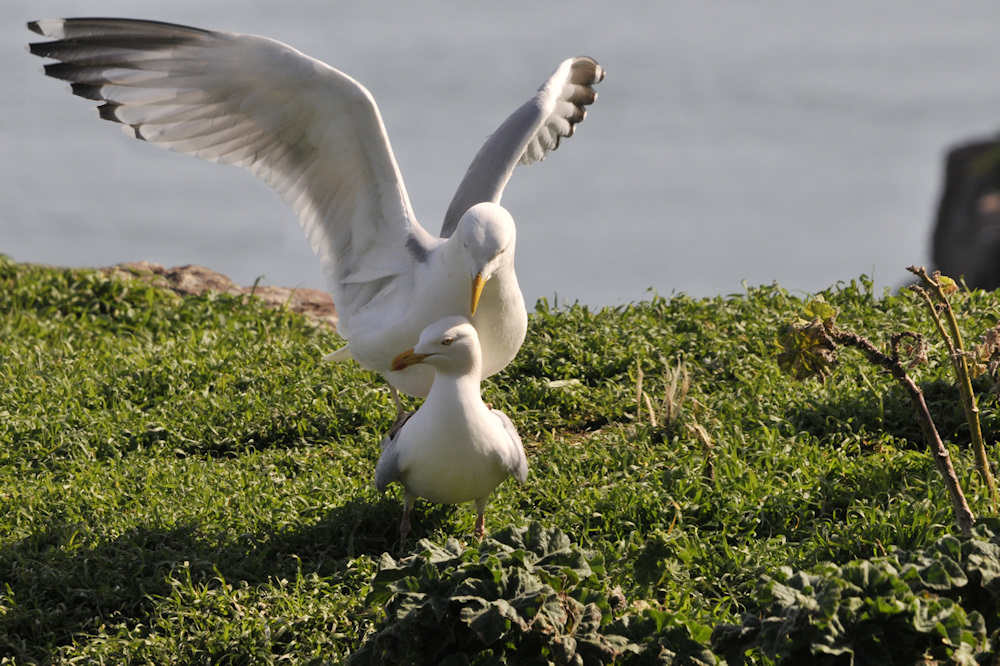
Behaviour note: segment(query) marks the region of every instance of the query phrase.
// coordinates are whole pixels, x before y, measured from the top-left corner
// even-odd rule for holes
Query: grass
[[[326,365],[318,359],[340,344],[334,333],[298,315],[267,310],[251,299],[214,295],[184,298],[141,284],[83,271],[27,266],[0,257],[0,653],[3,663],[340,663],[383,626],[385,609],[366,600],[384,553],[406,553],[454,537],[472,547],[473,510],[417,502],[412,538],[397,544],[400,490],[377,495],[372,482],[379,441],[391,423],[394,409],[382,379],[353,365]],[[512,366],[484,384],[485,399],[512,417],[526,444],[531,472],[525,486],[505,483],[487,510],[487,531],[536,522],[561,529],[575,546],[604,561],[599,582],[622,593],[632,608],[660,608],[700,625],[740,624],[744,612],[759,610],[758,581],[783,567],[801,569],[882,557],[894,548],[916,551],[956,532],[948,498],[903,391],[857,356],[842,352],[838,371],[823,383],[798,383],[781,374],[774,360],[776,333],[809,299],[770,285],[725,298],[657,297],[621,308],[552,307],[541,301],[530,318],[528,339]],[[976,514],[988,511],[990,497],[975,475],[967,424],[940,344],[929,366],[914,370]],[[921,302],[911,295],[877,294],[864,277],[822,294],[840,313],[838,321],[880,343],[891,330],[915,329],[934,339]],[[996,317],[1000,301],[992,293],[972,292],[953,303],[967,340],[976,340]],[[658,410],[682,365],[691,382],[675,419],[652,421],[636,393],[637,378]],[[985,441],[996,442],[1000,429],[996,401],[981,402]],[[751,661],[771,663],[767,654],[750,654]]]

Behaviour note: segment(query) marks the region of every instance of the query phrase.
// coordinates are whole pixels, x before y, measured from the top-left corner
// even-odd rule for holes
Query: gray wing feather
[[[528,466],[521,438],[511,420],[501,411],[493,409],[492,413],[499,419],[510,439],[509,445],[502,455],[502,461],[509,474],[522,483],[526,481],[528,472]]]
[[[395,437],[388,435],[383,439],[381,446],[382,451],[375,470],[375,483],[376,489],[380,492],[385,491],[389,484],[396,480],[399,476],[398,457],[398,450]]]
[[[542,160],[548,151],[558,148],[560,138],[572,136],[576,125],[586,117],[585,106],[592,104],[598,95],[592,87],[604,78],[604,69],[591,58],[583,56],[564,61],[548,80],[539,88],[535,96],[512,113],[488,139],[473,160],[446,213],[441,236],[448,237],[454,232],[462,215],[475,204],[490,201],[498,204],[504,188],[516,166]]]
[[[398,463],[399,451],[398,446],[399,434],[406,422],[415,412],[408,412],[400,415],[380,444],[381,452],[375,471],[375,484],[378,491],[383,492],[389,484],[398,479],[400,472]]]

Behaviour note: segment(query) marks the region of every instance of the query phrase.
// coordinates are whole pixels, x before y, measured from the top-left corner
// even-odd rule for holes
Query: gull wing
[[[487,140],[471,163],[446,213],[441,236],[448,237],[453,234],[462,215],[475,204],[485,202],[499,203],[504,188],[517,164],[526,165],[543,160],[549,150],[555,150],[563,137],[572,136],[578,123],[584,120],[586,113],[585,106],[592,104],[598,98],[593,86],[603,80],[605,71],[593,58],[582,56],[564,61],[538,90],[536,95],[511,114]]]
[[[257,36],[211,31],[158,22],[124,19],[53,19],[28,23],[30,30],[56,41],[29,44],[30,53],[60,61],[45,66],[45,74],[71,82],[71,93],[104,103],[97,108],[101,118],[122,123],[127,134],[170,150],[221,163],[243,167],[275,190],[293,209],[322,265],[340,317],[345,319],[410,273],[433,239],[415,220],[379,111],[370,93],[354,79],[277,41]]]
[[[522,483],[526,481],[528,472],[528,467],[522,441],[514,425],[507,415],[496,409],[490,410],[499,420],[510,439],[509,446],[502,452],[502,461],[509,474]]]
[[[385,436],[380,444],[381,454],[376,465],[375,478],[376,489],[380,492],[384,491],[390,483],[397,480],[400,474],[399,461],[399,451],[398,436],[403,426],[415,412],[406,412],[398,416],[396,421]]]

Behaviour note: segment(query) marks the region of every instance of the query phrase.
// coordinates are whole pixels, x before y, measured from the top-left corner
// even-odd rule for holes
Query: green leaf
[[[837,310],[828,303],[821,297],[817,297],[806,304],[804,308],[804,312],[809,320],[818,319],[828,328],[833,325],[838,313]]]
[[[944,275],[936,274],[937,281],[945,295],[949,295],[958,291],[958,285],[954,279]]]
[[[778,366],[785,373],[798,380],[802,380],[812,377],[824,377],[830,374],[832,365],[836,362],[835,344],[829,336],[826,328],[821,319],[817,318],[809,322],[795,322],[787,326],[779,335],[778,342],[781,351],[776,356]]]

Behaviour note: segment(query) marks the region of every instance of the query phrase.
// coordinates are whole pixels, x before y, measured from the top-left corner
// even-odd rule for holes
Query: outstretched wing
[[[477,154],[466,173],[446,213],[441,236],[448,237],[453,233],[462,215],[475,204],[485,202],[499,203],[503,190],[517,164],[527,165],[544,159],[548,151],[558,148],[561,137],[572,137],[576,125],[586,117],[585,107],[596,101],[597,93],[592,87],[604,78],[605,71],[593,58],[583,56],[565,60],[538,90],[535,96],[511,114],[489,138]]]
[[[165,23],[124,19],[54,19],[28,23],[30,30],[56,41],[29,44],[30,53],[61,61],[44,67],[47,75],[71,82],[71,91],[78,96],[104,102],[98,108],[100,117],[123,124],[127,134],[174,151],[244,168],[273,188],[294,209],[313,248],[320,259],[340,316],[345,318],[391,286],[396,276],[408,274],[430,237],[415,220],[379,111],[369,92],[352,78],[279,42],[262,37],[204,30]]]

